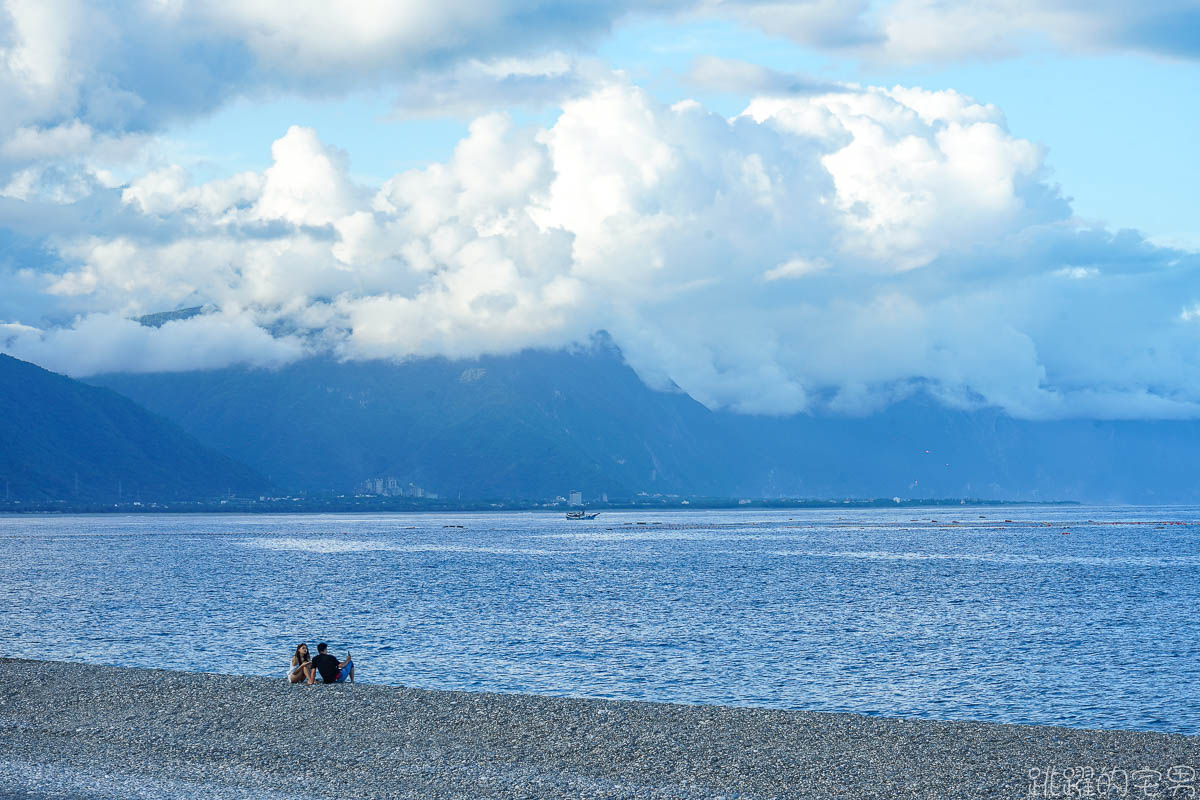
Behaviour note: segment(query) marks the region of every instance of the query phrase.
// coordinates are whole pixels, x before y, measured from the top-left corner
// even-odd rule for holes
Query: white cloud
[[[164,216],[177,212],[200,215],[210,221],[230,219],[229,214],[258,200],[267,182],[267,176],[252,172],[242,173],[193,187],[188,172],[177,164],[150,171],[135,178],[124,187],[121,195],[122,201],[147,215]]]
[[[1099,270],[1093,267],[1064,267],[1055,271],[1054,274],[1058,275],[1074,280],[1082,280],[1095,277],[1099,274]]]
[[[104,132],[149,131],[174,118],[209,112],[236,96],[283,91],[319,95],[358,87],[430,85],[416,90],[418,98],[451,93],[460,82],[477,92],[479,75],[488,76],[505,101],[513,99],[513,89],[567,82],[579,66],[575,58],[629,16],[705,14],[742,20],[810,46],[853,51],[871,58],[909,61],[1004,56],[1045,40],[1061,47],[1088,50],[1136,50],[1194,58],[1200,51],[1194,34],[1200,14],[1193,0],[1165,0],[1148,7],[1108,0],[1085,4],[1067,0],[982,0],[968,4],[907,0],[878,3],[837,0],[527,0],[323,3],[274,0],[174,0],[106,5],[77,0],[4,0],[0,13],[0,107],[6,109],[0,132],[7,136],[14,128],[69,129],[80,124]],[[786,76],[742,65],[740,77],[777,82]],[[711,72],[722,63],[712,59],[699,66]],[[730,74],[732,61],[715,71]]]
[[[665,108],[580,54],[628,15],[698,13],[742,20],[808,45],[890,63],[999,58],[1046,46],[1086,52],[1135,51],[1186,58],[1199,55],[1200,10],[1189,0],[1135,6],[1110,0],[983,0],[967,5],[918,0],[659,0],[647,3],[513,0],[335,4],[270,0],[169,0],[113,6],[76,0],[4,0],[0,10],[0,305],[5,350],[76,375],[112,369],[183,369],[232,363],[277,364],[320,349],[351,358],[498,352],[568,343],[607,328],[647,380],[677,383],[708,404],[775,414],[819,406],[855,414],[925,385],[953,404],[994,403],[1020,415],[1197,416],[1196,254],[1081,225],[1044,175],[1042,148],[1010,133],[999,110],[951,91],[840,86],[731,60],[700,58],[688,76],[706,88],[760,94],[740,117],[727,121],[690,100]],[[480,114],[449,161],[401,173],[377,188],[355,184],[345,158],[310,129],[293,126],[274,144],[270,168],[197,184],[183,167],[156,161],[155,135],[169,121],[210,112],[237,96],[328,93],[391,86],[401,115]],[[221,313],[151,329],[133,325],[128,316],[208,302]],[[562,114],[547,128],[518,128],[493,108],[561,104]]]
[[[343,159],[307,129],[292,128],[271,148],[275,163],[265,171],[197,185],[179,168],[151,171],[124,187],[120,206],[149,225],[119,234],[58,237],[52,245],[62,266],[41,271],[42,293],[80,321],[57,327],[29,317],[10,320],[38,328],[11,336],[7,351],[77,374],[108,369],[180,369],[231,362],[278,363],[315,350],[350,358],[470,355],[562,346],[606,328],[640,374],[658,386],[673,381],[705,403],[751,412],[788,413],[822,406],[845,414],[871,411],[921,386],[954,405],[997,404],[1020,416],[1200,416],[1199,332],[1178,298],[1191,302],[1200,263],[1189,254],[1157,248],[1129,231],[1115,234],[1082,226],[1042,176],[1041,150],[1007,131],[1001,112],[953,92],[869,88],[807,96],[760,98],[730,121],[693,102],[664,107],[638,88],[612,81],[566,103],[549,127],[518,127],[502,114],[479,117],[448,161],[398,174],[376,189],[355,184]],[[206,302],[223,310],[216,315],[145,330],[124,317]]]
[[[17,128],[2,146],[3,155],[15,159],[32,159],[71,156],[92,146],[93,134],[91,127],[77,120],[48,128],[23,127]]]
[[[597,66],[577,55],[628,13],[668,11],[684,2],[631,3],[578,0],[566,3],[519,0],[331,4],[269,0],[199,2],[186,0],[99,4],[78,0],[0,0],[0,184],[5,196],[69,203],[85,195],[63,186],[111,185],[110,177],[154,157],[153,136],[171,122],[210,113],[235,99],[290,94],[323,97],[353,89],[384,87],[395,93],[398,115],[470,114],[519,105],[541,106],[584,91]]]
[[[629,17],[706,15],[747,22],[809,46],[882,62],[919,62],[1002,57],[1045,46],[1084,52],[1144,52],[1191,59],[1200,55],[1200,11],[1192,0],[1166,0],[1145,8],[1111,0],[1086,5],[1070,0],[985,0],[964,4],[917,0],[864,1],[820,0],[525,0],[325,3],[272,0],[173,0],[105,5],[77,0],[0,0],[0,195],[24,200],[70,203],[87,196],[92,186],[110,187],[155,162],[154,136],[172,122],[210,113],[235,99],[296,95],[324,97],[360,88],[394,92],[397,116],[474,115],[519,107],[541,108],[583,95],[604,77],[588,50]],[[809,94],[835,90],[828,83],[730,60],[701,57],[690,71],[690,79],[709,88],[777,95]]]
[[[770,269],[763,273],[764,280],[773,281],[789,278],[798,278],[817,273],[829,268],[830,264],[822,259],[809,259],[797,257],[788,260]]]
[[[362,2],[347,4],[269,0],[175,0],[108,5],[76,0],[4,0],[0,13],[0,100],[7,113],[0,127],[84,125],[108,131],[148,130],[172,118],[211,111],[234,96],[280,90],[319,94],[365,86],[400,85],[440,71],[471,65],[496,79],[561,77],[571,70],[570,52],[607,33],[615,22],[630,13],[656,13],[688,6],[684,0],[641,3],[577,0],[558,2],[446,0],[442,2]]]
[[[803,98],[759,98],[751,103],[745,114],[758,122],[773,124],[789,132],[827,142],[829,151],[821,158],[837,189],[831,200],[838,206],[845,247],[889,269],[900,271],[922,266],[946,251],[970,247],[1013,228],[1030,209],[1022,189],[1038,179],[1043,153],[1035,144],[1010,136],[998,111],[951,91],[935,92],[898,88]]]
[[[325,225],[345,215],[358,206],[355,196],[356,190],[346,176],[348,159],[319,142],[315,129],[293,126],[270,147],[274,164],[265,171],[262,191],[255,208],[255,217],[266,220],[280,220],[294,224]]]
[[[4,352],[58,372],[83,376],[117,370],[137,372],[183,371],[212,368],[236,364],[271,367],[294,361],[305,353],[303,344],[294,337],[273,337],[245,316],[233,311],[165,323],[159,328],[147,327],[116,314],[92,314],[79,319],[70,327],[41,330],[28,326],[0,325],[0,334],[6,335]]]

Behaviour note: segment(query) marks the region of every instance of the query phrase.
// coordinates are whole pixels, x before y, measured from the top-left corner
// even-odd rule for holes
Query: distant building
[[[571,506],[583,506],[582,492],[573,489],[569,494],[569,499],[568,504]]]
[[[365,479],[362,483],[355,487],[355,493],[361,495],[375,495],[389,497],[427,498],[435,499],[437,495],[426,491],[422,488],[410,482],[407,486],[403,486],[397,478],[389,476]]]

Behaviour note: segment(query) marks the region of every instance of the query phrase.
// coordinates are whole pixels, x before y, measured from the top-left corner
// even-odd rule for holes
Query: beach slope
[[[420,690],[373,685],[293,686],[274,679],[0,659],[0,798],[219,797],[300,798],[888,798],[1010,798],[1064,796],[1063,770],[1085,768],[1128,781],[1127,796],[1171,796],[1187,774],[1171,767],[1200,768],[1200,737],[1134,732],[878,718],[858,715]],[[1137,795],[1135,770],[1140,777],[1159,775],[1157,795]],[[1056,795],[1043,791],[1044,774],[1056,769]]]

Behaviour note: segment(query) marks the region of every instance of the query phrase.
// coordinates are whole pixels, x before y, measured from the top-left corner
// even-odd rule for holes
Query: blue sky
[[[647,382],[680,385],[706,404],[754,413],[868,413],[921,386],[955,406],[998,405],[1019,416],[1174,417],[1200,415],[1200,232],[1192,196],[1200,178],[1200,6],[1191,0],[1148,3],[992,0],[958,4],[918,0],[654,0],[650,2],[410,2],[341,7],[330,4],[63,1],[55,7],[5,0],[0,18],[0,105],[0,350],[73,374],[281,363],[318,352],[345,358],[459,357],[569,344],[606,329]],[[198,304],[212,313],[155,330],[134,325],[132,315]]]

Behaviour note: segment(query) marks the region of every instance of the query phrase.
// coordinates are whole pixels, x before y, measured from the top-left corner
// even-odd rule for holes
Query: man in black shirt
[[[333,656],[327,653],[327,644],[322,642],[317,646],[318,654],[312,660],[313,670],[309,675],[309,684],[315,683],[315,676],[319,672],[324,683],[341,683],[349,679],[350,683],[354,683],[354,665],[348,652],[346,661],[340,662]]]

